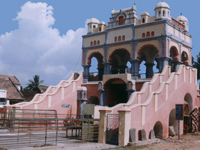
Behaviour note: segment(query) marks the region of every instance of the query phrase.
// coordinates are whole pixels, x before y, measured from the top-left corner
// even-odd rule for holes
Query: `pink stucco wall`
[[[16,104],[16,106],[18,106],[23,109],[46,109],[57,110],[57,113],[60,114],[76,114],[77,112],[77,90],[81,85],[83,80],[83,76],[81,73],[80,76],[75,80],[73,79],[74,75],[73,73],[72,75],[68,81],[62,81],[56,86],[50,86],[45,93],[41,94],[37,94],[31,101],[26,103]],[[70,108],[62,108],[61,105],[64,104],[70,104]]]
[[[145,122],[143,126],[142,125],[141,120],[141,116],[138,114],[143,111],[135,108],[131,110],[131,116],[132,120],[131,124],[131,128],[136,128],[136,132],[137,134],[140,129],[144,129],[146,132],[147,140],[149,136],[149,132],[154,129],[153,128],[157,121],[161,121],[163,128],[163,136],[164,138],[168,137],[169,117],[169,115],[172,109],[174,109],[176,104],[183,104],[184,102],[185,95],[189,93],[191,95],[193,104],[192,103],[193,110],[195,106],[199,107],[199,101],[197,97],[197,85],[195,81],[193,79],[191,84],[190,81],[189,77],[190,71],[193,78],[194,79],[195,79],[195,71],[193,71],[189,68],[185,68],[185,77],[188,79],[184,80],[187,82],[183,82],[183,78],[184,76],[182,70],[179,75],[176,75],[177,77],[177,81],[175,79],[175,74],[173,78],[168,85],[168,97],[167,101],[165,100],[166,94],[166,86],[163,86],[162,90],[158,95],[158,104],[157,102],[158,107],[156,113],[155,110],[155,104],[154,99],[155,101],[155,96],[153,95],[150,102],[145,108]],[[183,123],[181,123],[181,133],[183,133]],[[175,89],[175,82],[179,83],[177,85],[177,89]],[[141,108],[141,105],[137,107]]]
[[[163,136],[164,138],[168,137],[169,119],[171,110],[175,109],[175,104],[184,104],[184,100],[187,93],[192,97],[192,109],[199,106],[199,99],[197,96],[197,92],[196,73],[195,69],[181,65],[178,71],[174,73],[169,72],[170,68],[166,70],[159,75],[154,76],[151,82],[143,84],[141,91],[135,92],[132,94],[129,100],[126,104],[119,104],[112,108],[112,113],[116,113],[121,109],[131,109],[131,128],[136,128],[136,140],[138,140],[138,130],[144,129],[146,133],[146,137],[148,140],[150,131],[155,127],[156,122],[161,122],[163,129]],[[183,132],[183,120],[180,124],[181,126],[181,135]],[[138,98],[141,94],[141,101],[142,102],[138,103]],[[151,84],[152,86],[151,90],[149,90]],[[183,81],[185,76],[185,82]]]

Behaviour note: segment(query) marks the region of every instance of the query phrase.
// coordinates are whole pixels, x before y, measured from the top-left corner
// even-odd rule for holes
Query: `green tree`
[[[39,89],[37,88],[42,82],[43,84],[44,80],[40,80],[40,76],[39,75],[35,75],[34,77],[33,75],[33,80],[28,80],[29,82],[25,88],[23,89],[26,91],[36,91]]]
[[[200,53],[198,56],[197,54],[197,58],[196,62],[192,56],[192,63],[193,67],[197,69],[197,80],[199,80],[200,78]]]

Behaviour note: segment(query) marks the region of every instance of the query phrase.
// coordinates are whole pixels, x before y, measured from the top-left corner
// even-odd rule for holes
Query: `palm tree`
[[[43,80],[40,81],[40,76],[39,75],[35,75],[34,77],[33,75],[33,80],[28,80],[30,83],[27,84],[27,87],[24,88],[24,90],[29,91],[37,91],[37,87],[42,83],[45,81]]]
[[[194,59],[192,56],[192,63],[193,67],[197,69],[197,80],[199,80],[200,78],[200,52],[198,56],[197,54],[197,61],[194,61]]]

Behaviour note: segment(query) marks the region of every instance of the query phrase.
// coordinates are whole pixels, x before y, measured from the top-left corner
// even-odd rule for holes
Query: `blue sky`
[[[142,12],[147,11],[152,17],[154,14],[154,7],[161,1],[157,0],[103,0],[99,1],[95,0],[34,0],[30,1],[22,0],[0,0],[0,16],[1,20],[0,37],[0,74],[13,75],[17,76],[24,87],[30,78],[36,74],[40,75],[41,79],[45,80],[45,85],[54,85],[58,84],[60,80],[67,79],[72,72],[76,71],[80,72],[82,70],[81,63],[81,54],[82,38],[81,36],[87,32],[86,21],[94,17],[101,21],[108,23],[112,8],[113,9],[117,10],[130,7],[136,2],[138,17]],[[200,37],[199,32],[199,17],[197,13],[200,5],[200,1],[196,0],[167,0],[164,2],[168,3],[171,9],[171,17],[176,18],[182,13],[189,21],[189,31],[193,36],[193,55],[195,58],[199,51],[200,42],[197,41]]]

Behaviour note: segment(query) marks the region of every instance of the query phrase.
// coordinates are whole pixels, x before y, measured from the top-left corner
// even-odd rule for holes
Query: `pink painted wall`
[[[131,128],[136,128],[136,135],[138,140],[138,131],[143,128],[146,132],[147,140],[149,136],[149,132],[154,129],[153,128],[156,122],[159,121],[162,123],[163,129],[163,136],[164,138],[168,137],[169,117],[169,115],[172,109],[175,109],[175,104],[183,104],[185,95],[188,93],[191,95],[193,103],[193,110],[195,106],[199,107],[199,100],[197,97],[197,86],[195,81],[193,80],[192,79],[193,83],[190,83],[188,77],[189,79],[189,74],[190,70],[186,68],[186,78],[187,78],[186,82],[181,82],[179,81],[183,81],[183,73],[179,74],[177,78],[178,87],[175,90],[175,75],[174,77],[169,84],[168,88],[169,94],[167,101],[165,101],[166,93],[166,86],[163,86],[162,90],[158,95],[158,109],[156,113],[155,110],[155,96],[153,95],[150,102],[145,108],[145,123],[142,127],[141,118],[142,118],[140,114],[141,114],[142,110],[137,110],[142,108],[139,105],[138,108],[135,108],[131,110],[131,120],[132,120],[131,124]],[[183,123],[181,120],[181,135],[183,132]],[[195,72],[191,70],[192,74],[192,75],[194,79]]]
[[[168,68],[167,69],[159,75],[153,77],[152,81],[144,84],[140,91],[132,93],[132,94],[129,100],[126,104],[119,104],[111,108],[113,113],[118,113],[117,110],[130,108],[131,112],[131,128],[136,128],[136,140],[138,140],[138,131],[142,129],[146,130],[146,137],[148,140],[150,131],[153,130],[154,126],[158,120],[161,122],[163,129],[163,137],[166,138],[168,137],[169,117],[171,110],[174,109],[176,104],[183,104],[184,102],[185,95],[189,93],[192,98],[192,109],[199,106],[199,98],[197,97],[198,93],[197,92],[196,73],[195,69],[181,65],[176,73],[170,73]],[[183,120],[180,124],[181,126],[181,135],[183,132]],[[141,95],[141,103],[138,103],[138,95]],[[152,86],[152,91],[149,92],[150,83]],[[162,81],[160,84],[160,75],[161,75]],[[190,81],[190,75],[192,80]],[[142,117],[144,122],[142,123]],[[184,80],[184,75],[185,77],[185,83]],[[157,102],[156,99],[156,94],[157,96]],[[144,112],[142,108],[143,108],[144,106]]]
[[[80,76],[75,80],[73,79],[74,75],[73,73],[72,75],[68,81],[61,81],[58,85],[53,87],[51,85],[44,94],[37,94],[31,101],[26,103],[16,104],[16,106],[18,106],[22,108],[23,109],[34,109],[34,104],[36,109],[46,109],[57,110],[57,113],[60,114],[76,114],[77,112],[77,90],[81,85],[83,80],[83,76],[81,73]],[[60,106],[63,104],[70,104],[70,108],[64,108]]]

